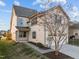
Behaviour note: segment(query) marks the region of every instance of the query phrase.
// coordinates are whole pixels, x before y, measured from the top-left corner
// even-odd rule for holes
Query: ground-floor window
[[[19,31],[19,37],[26,37],[26,33],[28,32],[23,31]]]
[[[32,38],[35,39],[36,39],[36,32],[34,30],[32,33]]]
[[[76,36],[78,36],[78,33],[75,33]]]

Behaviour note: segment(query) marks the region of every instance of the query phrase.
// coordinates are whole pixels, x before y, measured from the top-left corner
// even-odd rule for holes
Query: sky
[[[25,7],[33,9],[40,11],[44,10],[45,7],[44,4],[47,3],[47,0],[0,0],[0,30],[9,30],[10,28],[10,23],[12,12],[13,3],[15,5],[16,5]],[[55,5],[59,5],[60,4],[63,8],[70,18],[71,20],[75,21],[79,21],[79,0],[49,0],[49,3],[47,5],[48,10],[50,7],[54,7]]]

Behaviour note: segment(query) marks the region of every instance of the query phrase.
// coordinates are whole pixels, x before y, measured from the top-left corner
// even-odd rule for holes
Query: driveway
[[[59,51],[61,52],[72,57],[76,59],[79,59],[79,47],[66,44],[67,45],[63,45],[62,49]]]

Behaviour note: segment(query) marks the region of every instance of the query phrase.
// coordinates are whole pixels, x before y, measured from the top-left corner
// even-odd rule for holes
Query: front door
[[[29,32],[25,31],[19,31],[18,35],[16,36],[18,36],[17,39],[19,41],[24,41],[22,42],[27,41],[28,41],[29,37]]]

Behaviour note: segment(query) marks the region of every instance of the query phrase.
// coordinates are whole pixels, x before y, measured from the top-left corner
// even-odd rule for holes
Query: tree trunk
[[[55,55],[58,56],[59,55],[59,51],[55,51]]]
[[[56,41],[55,46],[55,55],[57,56],[59,53],[59,49],[58,51],[59,47],[59,45]]]

